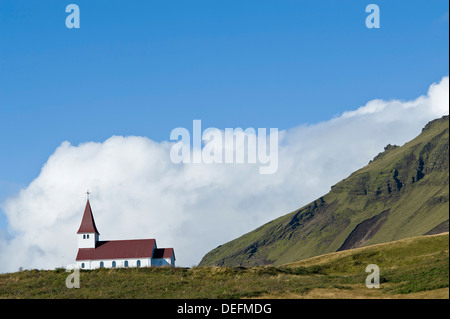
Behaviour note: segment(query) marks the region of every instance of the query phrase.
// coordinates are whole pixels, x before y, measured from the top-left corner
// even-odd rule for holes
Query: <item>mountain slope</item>
[[[409,237],[448,231],[449,207],[449,117],[445,116],[427,124],[418,137],[400,147],[389,145],[366,166],[332,187],[329,193],[296,211],[278,218],[230,242],[216,248],[204,256],[199,265],[248,266],[272,264],[277,265],[297,261],[322,254],[396,240]]]

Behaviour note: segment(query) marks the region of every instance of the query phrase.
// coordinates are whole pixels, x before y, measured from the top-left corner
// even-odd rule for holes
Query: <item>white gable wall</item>
[[[175,267],[175,261],[173,257],[173,256],[170,258],[152,258],[151,263],[152,266],[170,266]]]

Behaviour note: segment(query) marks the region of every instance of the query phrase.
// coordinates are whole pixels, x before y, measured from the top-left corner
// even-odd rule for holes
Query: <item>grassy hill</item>
[[[389,145],[366,166],[332,187],[330,192],[298,210],[278,218],[232,241],[218,247],[205,255],[199,265],[236,266],[279,265],[301,260],[322,254],[387,242],[405,238],[448,231],[449,213],[449,117],[444,117],[427,123],[418,137],[402,146]]]
[[[281,266],[235,267],[152,268],[104,269],[80,271],[80,288],[68,289],[65,285],[66,278],[69,274],[63,269],[41,271],[36,269],[0,275],[0,298],[172,298],[176,299],[219,298],[223,299],[236,298],[444,298],[449,299],[449,234],[444,234],[415,237],[393,242],[328,254]],[[366,274],[365,269],[368,264],[376,264],[380,267],[381,285],[379,289],[368,289],[365,285]]]

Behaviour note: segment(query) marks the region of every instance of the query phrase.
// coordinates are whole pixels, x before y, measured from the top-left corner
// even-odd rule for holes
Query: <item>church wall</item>
[[[115,268],[125,268],[125,262],[128,261],[128,265],[127,268],[133,268],[137,267],[138,260],[141,262],[140,267],[147,267],[151,266],[151,262],[150,258],[137,258],[135,259],[131,258],[126,259],[107,259],[103,260],[81,261],[77,261],[78,268],[83,269],[96,269],[100,268],[100,263],[103,262],[103,268],[113,268],[113,262],[116,262]],[[84,263],[86,267],[82,268],[82,263]]]
[[[151,261],[151,265],[154,266],[175,266],[175,264],[173,258],[153,258]]]
[[[97,234],[93,233],[80,233],[82,234],[77,234],[78,236],[78,248],[95,248],[95,243],[97,242],[99,238]]]

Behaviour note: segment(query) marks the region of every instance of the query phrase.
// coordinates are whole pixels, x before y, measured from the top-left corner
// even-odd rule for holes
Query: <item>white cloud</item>
[[[85,202],[84,192],[88,189],[92,192],[91,200],[94,216],[102,239],[156,238],[159,247],[175,247],[178,265],[191,266],[198,263],[203,255],[213,248],[245,233],[272,219],[294,210],[328,192],[331,185],[346,177],[353,171],[365,165],[389,143],[401,145],[416,136],[427,122],[448,113],[449,77],[444,77],[440,82],[431,85],[427,94],[411,101],[397,101],[372,100],[356,110],[343,113],[340,117],[314,125],[304,125],[285,131],[280,131],[279,166],[277,173],[272,175],[259,175],[259,164],[175,164],[170,161],[170,142],[157,143],[145,137],[128,137],[114,136],[101,143],[90,142],[76,146],[64,141],[49,158],[38,177],[15,197],[8,199],[2,207],[6,214],[12,237],[2,235],[0,240],[0,272],[15,271],[19,268],[52,268],[73,263],[77,249],[76,232],[80,224]]]

